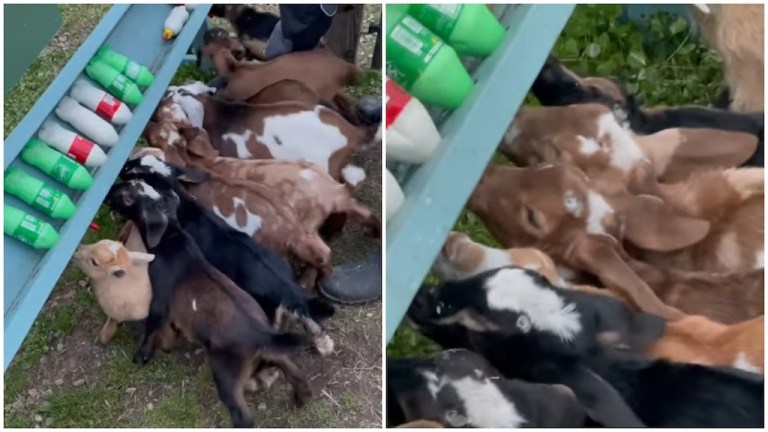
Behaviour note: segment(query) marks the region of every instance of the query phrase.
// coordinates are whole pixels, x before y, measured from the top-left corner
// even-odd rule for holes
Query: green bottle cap
[[[34,208],[49,216],[59,219],[68,219],[75,213],[76,209],[74,205],[67,195],[34,177],[30,176],[21,169],[17,167],[12,167],[7,170],[5,174],[4,183],[5,191],[17,197]]]
[[[4,233],[16,239],[37,249],[49,249],[57,243],[59,236],[55,229],[48,223],[8,204],[4,204]]]
[[[39,169],[61,183],[72,189],[81,190],[86,190],[93,184],[93,178],[87,170],[87,169],[67,156],[54,150],[38,139],[32,139],[27,144],[22,151],[21,157],[24,162]]]
[[[408,9],[411,15],[454,48],[459,55],[488,56],[501,44],[505,34],[504,29],[493,14],[485,4],[414,4]]]
[[[100,84],[111,94],[124,102],[135,106],[142,102],[143,96],[137,85],[130,80],[113,67],[101,61],[97,57],[90,62],[86,68],[86,74]]]
[[[151,85],[155,78],[148,68],[111,49],[107,45],[103,45],[96,54],[96,58],[111,66],[140,86],[145,88]]]
[[[387,23],[388,29],[386,49],[387,65],[387,75],[424,103],[433,104],[449,109],[457,108],[473,90],[474,84],[471,78],[464,68],[454,50],[410,15],[402,14],[402,7],[394,9],[400,17],[399,21],[391,22],[389,18],[390,5],[387,5]]]

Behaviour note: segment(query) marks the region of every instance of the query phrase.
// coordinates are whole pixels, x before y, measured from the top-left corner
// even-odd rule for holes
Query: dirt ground
[[[143,329],[139,323],[121,326],[115,339],[106,347],[99,345],[97,339],[104,317],[95,302],[86,277],[71,265],[62,276],[5,376],[5,427],[230,427],[229,414],[218,400],[202,348],[185,346],[170,354],[161,353],[147,366],[139,369],[130,362]],[[380,427],[382,423],[382,314],[380,301],[368,305],[340,306],[326,325],[336,347],[335,353],[323,358],[308,349],[294,360],[310,379],[316,398],[301,410],[292,405],[290,387],[281,379],[267,392],[258,392],[247,396],[254,412],[257,427],[354,428]],[[361,259],[381,246],[380,241],[366,236],[357,224],[349,224],[341,236],[332,243],[335,264]],[[355,162],[366,170],[368,177],[356,196],[381,216],[381,147],[376,147],[356,156]],[[88,243],[104,238],[114,238],[120,222],[103,206],[96,220],[102,227],[98,233],[89,231],[84,241]],[[68,34],[66,26],[42,56],[76,48],[89,30],[78,38]],[[380,75],[374,74],[355,93],[380,94]],[[361,62],[369,64],[373,40],[369,37],[363,39]],[[380,6],[367,6],[364,28],[379,18]],[[73,5],[69,8],[87,8],[92,5]]]

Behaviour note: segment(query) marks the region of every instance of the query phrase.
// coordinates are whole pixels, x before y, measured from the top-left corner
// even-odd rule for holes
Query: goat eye
[[[526,206],[526,217],[529,224],[534,227],[538,229],[540,226],[537,220],[535,212],[530,208]]]
[[[94,258],[91,258],[91,262],[93,266],[98,267],[98,263],[97,262]]]
[[[525,315],[521,315],[517,320],[516,325],[519,330],[524,333],[528,333],[530,331],[531,327],[531,322],[529,317]]]

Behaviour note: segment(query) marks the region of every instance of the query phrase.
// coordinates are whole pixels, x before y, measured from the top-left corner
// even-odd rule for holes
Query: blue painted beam
[[[518,6],[511,15],[506,39],[493,55],[481,64],[474,75],[477,80],[476,89],[466,102],[441,125],[443,141],[430,160],[418,168],[403,186],[406,199],[399,211],[387,224],[387,244],[386,337],[390,340],[454,224],[508,126],[512,120],[571,13],[575,5],[540,5],[529,4]]]
[[[163,22],[171,9],[170,5],[144,4],[140,5],[116,5],[110,10],[19,125],[5,142],[5,168],[12,164],[24,166],[17,156],[27,141],[33,136],[77,78],[81,77],[85,66],[105,41],[114,49],[143,64],[150,65],[155,75],[155,82],[144,93],[144,101],[133,110],[133,119],[120,130],[119,144],[109,150],[107,162],[95,171],[93,185],[87,191],[80,193],[64,189],[77,205],[77,213],[65,223],[54,222],[61,236],[57,245],[47,252],[34,250],[5,235],[4,240],[5,255],[4,260],[4,366],[6,370],[71,257],[123,165],[133,148],[202,25],[206,20],[210,5],[197,5],[179,36],[170,42],[163,42],[160,36]],[[26,210],[30,209],[13,197],[5,195],[5,202]],[[37,171],[28,170],[37,177],[55,184]]]

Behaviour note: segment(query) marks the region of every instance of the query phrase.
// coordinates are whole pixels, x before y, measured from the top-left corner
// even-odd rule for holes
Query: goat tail
[[[334,315],[335,311],[335,307],[331,304],[319,298],[312,298],[307,301],[309,311],[309,315],[313,320],[318,321],[324,320],[329,318]]]

